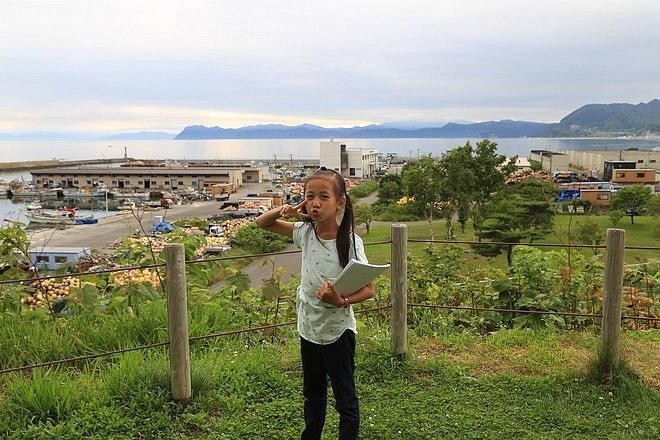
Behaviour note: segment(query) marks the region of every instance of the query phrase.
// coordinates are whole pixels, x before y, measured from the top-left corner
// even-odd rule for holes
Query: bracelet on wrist
[[[342,306],[342,308],[348,308],[350,304],[349,300],[347,300],[349,299],[345,297],[343,298],[344,302]]]

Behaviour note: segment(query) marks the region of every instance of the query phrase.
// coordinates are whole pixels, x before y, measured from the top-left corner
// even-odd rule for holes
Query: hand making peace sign
[[[288,204],[284,204],[280,209],[280,213],[281,217],[295,217],[301,220],[311,217],[309,215],[301,212],[301,210],[305,204],[304,199],[302,202],[294,206]]]

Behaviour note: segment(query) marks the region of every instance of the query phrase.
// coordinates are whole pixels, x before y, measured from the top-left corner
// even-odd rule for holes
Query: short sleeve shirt
[[[316,236],[313,224],[306,222],[295,222],[293,232],[293,243],[302,250],[301,283],[297,290],[296,302],[297,314],[297,326],[300,336],[311,342],[324,345],[335,342],[345,330],[349,329],[356,333],[356,323],[352,307],[342,308],[320,302],[315,295],[326,280],[332,280],[338,276],[342,269],[337,252],[335,239],[326,240]],[[355,248],[351,246],[348,257],[367,262],[362,239],[355,234]]]

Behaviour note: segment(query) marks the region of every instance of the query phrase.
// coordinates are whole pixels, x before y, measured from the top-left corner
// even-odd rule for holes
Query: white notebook
[[[362,262],[352,258],[335,280],[333,284],[338,293],[343,296],[351,295],[373,280],[384,271],[390,267],[390,264],[380,265],[376,265]]]

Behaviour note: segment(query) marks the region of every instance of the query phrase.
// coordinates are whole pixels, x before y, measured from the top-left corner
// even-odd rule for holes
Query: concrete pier
[[[14,162],[0,162],[0,172],[9,172],[62,167],[69,167],[81,165],[107,164],[122,163],[134,160],[129,158],[109,158],[106,159],[69,160],[71,161],[53,159],[55,160],[26,161]]]

